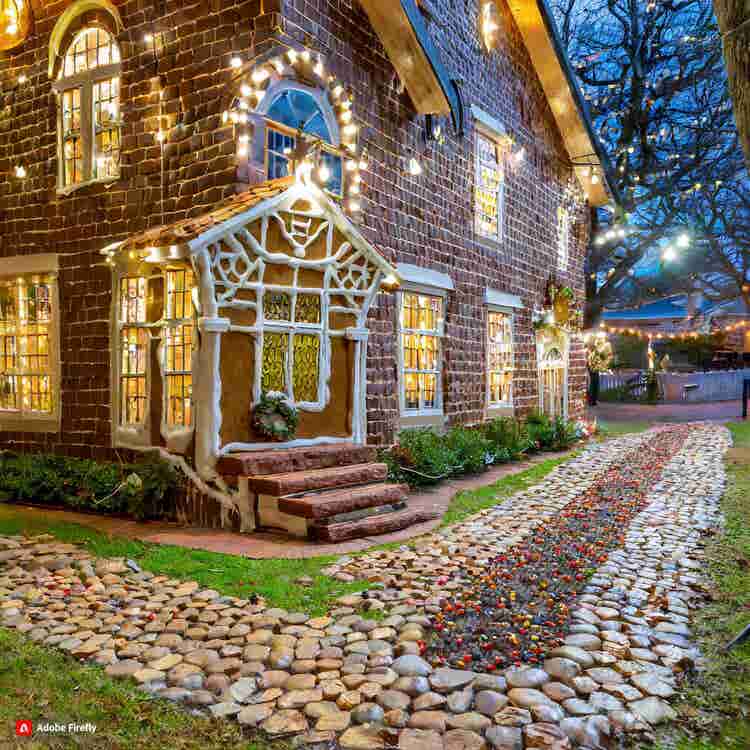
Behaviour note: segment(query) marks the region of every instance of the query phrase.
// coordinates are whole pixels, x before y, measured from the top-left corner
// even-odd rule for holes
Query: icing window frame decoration
[[[4,292],[0,298],[0,389],[0,430],[14,430],[28,432],[57,432],[60,428],[60,313],[57,278],[58,260],[55,254],[42,254],[34,256],[18,256],[4,259],[0,283]]]
[[[98,24],[84,25],[73,37],[63,53],[56,79],[52,85],[57,97],[57,142],[58,164],[57,175],[58,193],[65,194],[90,184],[116,181],[120,175],[122,123],[121,112],[121,51],[114,34]]]
[[[515,317],[513,309],[489,305],[487,311],[487,332],[486,336],[487,346],[487,403],[490,410],[498,408],[512,408],[515,365],[515,348],[514,343]],[[499,325],[505,328],[502,341],[493,340],[493,324],[491,319],[495,316],[502,316],[503,320]],[[502,393],[503,387],[501,383],[497,388],[493,383],[493,376],[500,381],[510,373],[510,381],[507,391],[507,397],[498,399],[493,397],[496,392]]]
[[[398,293],[397,321],[398,355],[398,375],[400,412],[403,417],[420,417],[441,416],[443,412],[443,385],[442,381],[444,353],[445,317],[447,302],[447,291],[439,288],[405,283]],[[414,309],[418,319],[423,308],[421,297],[427,302],[431,300],[439,303],[439,307],[433,312],[435,319],[431,326],[417,326],[407,325],[405,304],[409,298],[416,298],[418,303]],[[426,347],[424,351],[432,355],[431,367],[420,367],[419,352],[423,350],[419,346],[414,350],[417,357],[416,362],[408,352],[413,349],[407,345],[409,338],[421,337],[425,341],[417,343],[424,344],[431,342],[433,348]],[[417,386],[417,406],[411,406],[407,396],[407,381],[416,378]],[[434,393],[431,404],[426,405],[425,394],[426,390],[421,381],[428,377],[434,380]]]
[[[562,271],[567,270],[569,262],[570,224],[570,213],[569,209],[563,206],[559,206],[557,210],[557,268]]]
[[[257,290],[258,303],[257,307],[259,332],[255,356],[256,376],[254,382],[253,402],[257,404],[263,392],[279,392],[284,394],[295,407],[307,411],[323,411],[329,399],[327,394],[329,346],[327,294],[324,289],[299,289],[296,284],[290,285],[265,285]],[[310,351],[304,351],[298,343],[313,340],[317,342],[313,348],[317,372],[315,377],[314,398],[300,398],[300,390],[304,387],[306,396],[313,395],[310,383],[305,384],[301,381],[299,370],[303,363],[303,356],[309,356]],[[271,382],[264,370],[270,348],[268,344],[272,341],[280,340],[284,347],[276,349],[282,360],[279,364],[284,380]],[[317,311],[317,321],[299,319],[300,298],[317,298],[318,302],[310,308]],[[288,310],[288,316],[267,314],[271,311],[271,304],[281,305],[283,311]]]

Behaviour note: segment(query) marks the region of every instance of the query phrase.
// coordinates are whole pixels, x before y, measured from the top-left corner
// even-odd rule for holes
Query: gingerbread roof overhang
[[[303,178],[285,177],[263,182],[220,203],[211,210],[196,217],[184,219],[169,225],[162,225],[132,236],[123,241],[113,243],[102,249],[101,253],[110,257],[121,256],[143,257],[145,261],[157,263],[189,258],[194,251],[212,242],[233,226],[238,226],[252,222],[294,193],[301,199],[311,200],[325,213],[353,247],[364,252],[388,279],[388,285],[397,285],[401,280],[396,268],[387,261],[373,245],[369,243],[346,216],[336,202],[317,186]]]
[[[589,112],[558,35],[552,13],[544,0],[511,0],[510,8],[550,105],[570,159],[574,164],[598,168],[597,182],[592,182],[593,170],[576,169],[577,177],[591,204],[597,206],[620,200],[608,159],[595,133]],[[416,0],[359,0],[411,98],[416,110],[421,114],[451,115],[455,128],[460,131],[463,121],[463,107],[455,79],[447,69],[431,39]]]

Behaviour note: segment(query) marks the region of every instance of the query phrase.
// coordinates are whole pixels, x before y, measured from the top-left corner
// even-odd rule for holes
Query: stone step
[[[373,462],[377,451],[371,447],[349,443],[337,443],[309,446],[241,452],[222,456],[217,465],[218,473],[227,476],[245,476],[272,475],[360,464]]]
[[[351,512],[366,508],[371,508],[404,501],[408,494],[408,485],[379,482],[350,488],[342,488],[300,495],[293,497],[281,497],[278,502],[278,510],[289,515],[316,520]]]
[[[260,494],[264,494],[279,497],[296,494],[368,483],[381,482],[385,480],[388,472],[387,465],[382,463],[365,463],[359,464],[268,475],[250,478],[250,490]]]
[[[315,522],[310,529],[311,537],[319,541],[332,542],[338,542],[358,538],[374,536],[399,530],[418,523],[436,518],[440,515],[432,511],[412,509],[408,508],[391,512],[374,514],[358,520],[327,524],[323,521]]]

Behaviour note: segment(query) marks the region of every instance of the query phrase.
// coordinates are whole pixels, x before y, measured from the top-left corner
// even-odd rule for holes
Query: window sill
[[[59,196],[66,196],[84,188],[96,185],[108,186],[120,180],[120,175],[103,178],[97,178],[65,187],[58,187],[56,193]]]
[[[400,428],[426,427],[437,427],[442,428],[445,423],[445,416],[441,410],[426,410],[422,412],[402,413],[400,417]]]
[[[495,403],[489,405],[487,409],[487,417],[490,419],[501,417],[505,417],[514,416],[514,408],[512,403]]]
[[[38,416],[30,415],[23,415],[19,413],[5,412],[0,412],[0,431],[5,432],[14,432],[55,433],[60,431],[60,420],[59,416],[53,415]]]

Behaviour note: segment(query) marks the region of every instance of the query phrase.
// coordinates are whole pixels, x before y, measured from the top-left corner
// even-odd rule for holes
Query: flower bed
[[[596,567],[606,561],[610,550],[621,547],[630,520],[645,507],[647,494],[660,477],[663,467],[679,449],[690,428],[683,427],[660,433],[571,502],[555,517],[538,526],[524,541],[493,559],[482,575],[465,579],[465,587],[459,596],[446,598],[439,613],[434,618],[434,637],[423,649],[431,663],[490,672],[515,665],[540,663],[546,651],[561,645],[567,631],[570,608]]]

